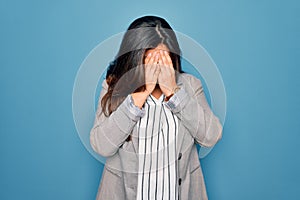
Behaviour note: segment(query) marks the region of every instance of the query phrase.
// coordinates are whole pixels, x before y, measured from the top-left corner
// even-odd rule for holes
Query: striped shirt
[[[139,139],[139,146],[138,150],[139,158],[137,200],[163,200],[161,199],[170,200],[177,200],[178,194],[176,176],[177,176],[175,163],[176,157],[176,143],[178,132],[178,119],[165,104],[164,99],[165,95],[163,93],[158,100],[151,93],[145,102],[145,106],[143,109],[144,114],[137,123]]]

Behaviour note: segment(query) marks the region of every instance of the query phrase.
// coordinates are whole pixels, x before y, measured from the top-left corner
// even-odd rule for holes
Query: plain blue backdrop
[[[262,0],[258,1],[231,0],[227,1],[216,0],[184,1],[98,1],[94,0],[84,1],[34,1],[30,1],[1,1],[0,10],[1,32],[0,43],[1,47],[0,72],[1,81],[0,128],[1,133],[0,144],[0,199],[28,199],[32,200],[45,199],[66,199],[91,200],[95,198],[102,173],[103,165],[88,153],[77,134],[72,114],[72,91],[75,77],[80,65],[89,52],[98,44],[112,35],[124,31],[135,18],[148,14],[158,15],[167,19],[175,30],[186,34],[197,41],[206,49],[217,65],[223,78],[227,94],[227,115],[223,132],[223,137],[210,154],[201,161],[210,200],[299,199],[300,167],[300,158],[297,154],[300,138],[299,121],[300,117],[299,42],[299,3],[295,1]]]

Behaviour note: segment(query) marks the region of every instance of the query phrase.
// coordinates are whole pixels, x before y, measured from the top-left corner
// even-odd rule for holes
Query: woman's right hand
[[[131,94],[135,105],[139,107],[141,109],[144,104],[144,103],[149,95],[151,94],[154,89],[156,85],[160,69],[159,65],[155,64],[158,62],[159,58],[159,52],[155,52],[157,51],[149,53],[145,59],[145,65],[144,63],[145,73],[145,80],[146,90],[141,92],[136,92]]]
[[[145,81],[146,91],[149,96],[155,88],[160,70],[160,66],[157,63],[159,59],[159,52],[155,52],[157,51],[149,53],[145,59],[145,65],[144,63],[145,73]]]

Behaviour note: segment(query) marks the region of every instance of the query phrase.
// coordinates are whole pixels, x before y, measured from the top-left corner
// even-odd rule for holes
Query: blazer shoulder
[[[186,73],[181,73],[181,77],[183,78],[185,82],[190,82],[188,83],[192,86],[196,86],[201,87],[202,85],[202,83],[200,79],[193,75],[185,72]]]

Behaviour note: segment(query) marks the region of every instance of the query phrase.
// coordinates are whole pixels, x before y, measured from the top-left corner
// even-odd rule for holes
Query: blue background
[[[166,18],[173,28],[193,38],[206,49],[217,65],[223,78],[227,94],[227,115],[222,139],[208,156],[203,159],[202,164],[208,193],[210,200],[299,199],[300,161],[297,148],[300,144],[299,121],[300,117],[299,94],[300,81],[299,44],[299,3],[292,1],[265,0],[255,1],[230,0],[226,1],[145,1],[102,2],[93,0],[85,1],[1,1],[0,10],[1,31],[0,88],[1,93],[0,116],[0,151],[1,155],[0,176],[0,199],[95,199],[102,172],[103,165],[88,153],[77,134],[72,115],[72,90],[77,70],[88,53],[99,43],[114,34],[124,31],[135,18],[148,14],[154,14]]]

